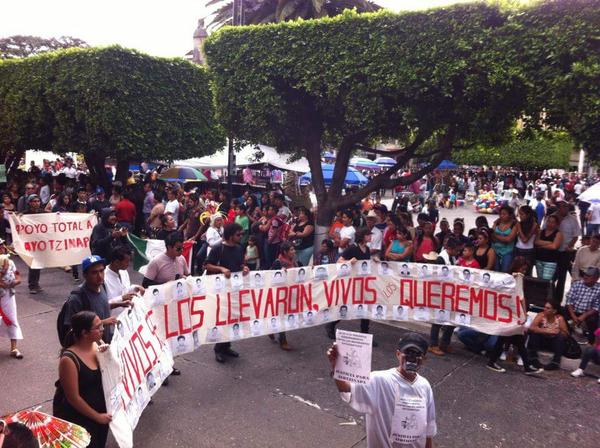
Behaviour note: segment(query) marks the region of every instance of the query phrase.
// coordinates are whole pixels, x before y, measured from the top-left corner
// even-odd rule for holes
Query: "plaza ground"
[[[233,344],[242,356],[223,365],[216,363],[210,346],[177,358],[176,364],[182,371],[181,377],[172,377],[169,386],[160,389],[142,416],[134,435],[135,446],[144,447],[365,447],[364,418],[341,401],[329,374],[329,368],[325,353],[331,342],[321,326],[288,333],[288,339],[294,350],[290,352],[282,351],[266,337],[253,338]],[[438,432],[433,445],[440,447],[598,447],[598,418],[600,386],[593,377],[574,379],[565,371],[547,372],[527,378],[515,364],[505,362],[508,372],[500,375],[485,368],[486,358],[466,352],[454,337],[455,353],[441,358],[429,355],[421,372],[432,384],[436,401]],[[70,275],[58,269],[43,270],[40,283],[46,292],[30,296],[24,286],[17,287],[17,299],[21,324],[26,338],[20,345],[26,359],[18,361],[8,357],[9,341],[0,339],[0,415],[39,404],[45,412],[50,412],[57,372],[59,348],[56,332],[56,316],[69,291],[74,287]],[[395,366],[394,346],[404,329],[373,322],[371,328],[379,345],[373,352],[373,369],[384,369]],[[475,213],[467,208],[440,211],[450,221],[456,216],[465,217],[467,229],[474,226]],[[340,322],[340,328],[358,331],[359,321]],[[22,263],[17,259],[19,269],[26,273]],[[420,331],[427,333],[428,327],[420,327]]]

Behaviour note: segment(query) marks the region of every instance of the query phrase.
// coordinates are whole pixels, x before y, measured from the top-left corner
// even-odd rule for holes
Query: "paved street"
[[[216,364],[210,346],[176,359],[176,364],[183,372],[182,376],[172,378],[170,386],[161,389],[143,415],[134,436],[136,447],[366,447],[363,418],[340,400],[332,380],[324,353],[330,343],[321,326],[289,333],[288,340],[295,350],[284,353],[265,336],[235,343],[242,356],[224,365]],[[429,356],[421,373],[433,384],[437,410],[438,433],[434,445],[445,447],[596,447],[598,438],[598,407],[600,387],[593,378],[571,379],[565,371],[544,373],[535,377],[526,377],[516,365],[509,365],[506,375],[486,370],[484,358],[467,352],[454,339],[455,354],[441,358]],[[21,324],[26,338],[20,345],[26,359],[18,361],[8,357],[8,341],[2,340],[0,347],[0,414],[36,405],[49,412],[56,379],[59,349],[56,333],[56,315],[72,284],[71,275],[57,269],[42,271],[41,284],[46,293],[31,297],[23,286],[16,289]],[[394,365],[394,346],[403,329],[375,323],[371,327],[380,347],[374,349],[373,369],[384,369]],[[467,229],[473,224],[474,214],[466,209],[451,212],[441,211],[449,219],[459,214],[467,217]],[[340,328],[358,330],[358,321],[340,323]],[[21,262],[17,261],[22,272],[26,272]]]

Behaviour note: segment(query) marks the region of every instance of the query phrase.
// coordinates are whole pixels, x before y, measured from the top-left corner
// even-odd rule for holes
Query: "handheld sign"
[[[373,335],[336,329],[336,337],[338,356],[334,372],[334,378],[340,380],[360,384],[365,384],[369,381],[369,377],[371,369],[372,345]]]

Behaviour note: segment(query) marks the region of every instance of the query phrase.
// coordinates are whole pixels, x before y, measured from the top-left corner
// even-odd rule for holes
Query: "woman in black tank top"
[[[481,228],[477,234],[477,239],[476,243],[477,247],[475,252],[474,257],[479,264],[481,269],[493,270],[496,260],[496,255],[494,250],[491,246],[489,241],[490,237],[490,231],[485,228]]]
[[[112,418],[107,412],[102,383],[102,377],[96,355],[98,348],[97,343],[102,337],[103,327],[100,319],[95,313],[88,311],[82,311],[73,316],[71,322],[72,328],[67,335],[66,348],[62,350],[59,366],[59,379],[53,402],[53,415],[84,427],[91,434],[91,443],[87,446],[97,448],[103,448],[106,444],[108,432],[108,425]]]

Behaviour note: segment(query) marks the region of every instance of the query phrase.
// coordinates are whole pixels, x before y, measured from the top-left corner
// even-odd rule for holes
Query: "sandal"
[[[23,359],[23,354],[17,349],[15,349],[10,352],[10,356],[16,359]]]

